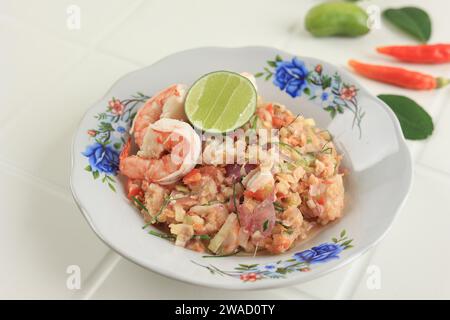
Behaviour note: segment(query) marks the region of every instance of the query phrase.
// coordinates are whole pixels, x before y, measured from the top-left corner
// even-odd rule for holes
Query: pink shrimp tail
[[[140,148],[141,146],[149,124],[153,123],[159,119],[161,115],[163,107],[167,100],[172,96],[180,96],[180,92],[178,89],[178,85],[174,84],[150,98],[146,102],[142,108],[137,114],[131,131],[134,132],[135,142]]]
[[[124,159],[128,158],[130,152],[131,144],[131,137],[129,137],[122,150],[119,156],[119,170],[122,171],[123,171],[123,163]]]

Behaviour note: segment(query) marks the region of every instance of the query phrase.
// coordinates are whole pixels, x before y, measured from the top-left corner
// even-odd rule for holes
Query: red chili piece
[[[417,90],[430,90],[439,88],[450,83],[450,79],[440,78],[441,77],[436,78],[430,75],[425,74],[397,67],[367,64],[353,60],[349,60],[349,64],[355,71],[357,73],[368,78],[406,88]]]
[[[400,46],[392,46],[378,47],[377,50],[380,53],[388,55],[396,58],[399,60],[407,62],[416,63],[437,64],[450,62],[450,44],[434,44],[432,45],[422,45]]]

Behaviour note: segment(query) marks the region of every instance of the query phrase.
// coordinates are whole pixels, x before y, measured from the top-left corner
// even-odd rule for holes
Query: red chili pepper
[[[349,65],[359,74],[378,81],[387,83],[406,88],[418,90],[430,90],[442,87],[450,83],[449,79],[438,77],[438,78],[425,74],[409,70],[403,68],[362,63],[354,60],[349,60]]]
[[[378,47],[377,50],[380,53],[392,56],[399,60],[407,62],[416,63],[436,64],[450,62],[450,44],[436,44],[432,45],[423,45],[401,46],[392,46]]]

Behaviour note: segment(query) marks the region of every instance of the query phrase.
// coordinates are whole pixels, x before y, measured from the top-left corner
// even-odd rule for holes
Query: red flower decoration
[[[253,272],[251,273],[249,273],[241,274],[240,277],[241,280],[247,282],[253,282],[261,278],[261,276],[260,275]]]
[[[309,267],[305,267],[299,270],[302,272],[309,272],[311,269]]]
[[[97,135],[97,131],[95,130],[89,130],[87,131],[88,135],[89,135],[93,137],[95,137]]]
[[[321,64],[317,64],[319,65],[316,65],[315,69],[315,73],[316,72],[319,74],[321,74],[323,68]]]
[[[120,100],[116,99],[113,98],[113,99],[109,101],[109,106],[112,112],[116,115],[120,115],[123,113],[124,109],[124,107]]]
[[[351,100],[354,96],[355,98],[356,92],[356,88],[353,86],[350,86],[342,88],[340,97],[345,100]]]

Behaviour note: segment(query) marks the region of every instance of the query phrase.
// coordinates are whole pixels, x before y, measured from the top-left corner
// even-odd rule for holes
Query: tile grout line
[[[35,185],[36,186],[44,188],[48,192],[57,196],[62,199],[73,203],[73,199],[69,191],[58,185],[43,178],[41,178],[25,170],[19,168],[10,163],[4,159],[0,159],[0,170],[6,174],[11,175],[18,178],[26,181]]]
[[[450,173],[443,171],[440,170],[426,164],[422,163],[417,163],[416,166],[417,169],[428,175],[430,174],[434,176],[435,177],[439,177],[439,179],[443,179],[448,182],[450,183]]]
[[[82,52],[79,58],[70,63],[64,68],[62,68],[61,72],[55,76],[52,80],[57,80],[61,76],[65,74],[71,70],[81,61],[89,54],[88,48],[86,46],[64,39],[59,36],[47,31],[47,30],[40,28],[36,28],[30,25],[24,21],[17,19],[11,19],[11,17],[0,14],[0,22],[2,21],[10,25],[14,25],[18,26],[28,32],[32,31],[36,32],[43,34],[48,37],[54,42],[58,42],[67,46],[77,48]],[[2,122],[2,130],[10,127],[10,122],[14,121],[16,117],[16,113],[13,113],[6,118]],[[28,106],[24,106],[19,108],[17,112],[22,112],[32,107]],[[33,89],[27,94],[32,95],[37,94],[37,92],[33,92]]]
[[[378,247],[378,245],[366,253],[366,257],[361,257],[361,261],[354,263],[349,271],[346,275],[342,285],[339,288],[335,298],[341,300],[346,300],[351,299],[354,295],[357,288],[364,276],[365,272],[372,261],[374,255]]]
[[[52,38],[65,44],[79,48],[84,51],[82,55],[61,72],[63,73],[56,76],[54,80],[58,80],[66,74],[87,57],[94,52],[103,52],[103,51],[97,49],[96,46],[102,38],[121,24],[141,6],[145,2],[142,0],[136,3],[118,22],[105,29],[97,38],[92,45],[86,45],[65,39],[57,34],[54,34],[45,29],[41,28],[38,31],[45,34]],[[39,177],[11,163],[5,159],[0,159],[0,167],[3,167],[4,171],[11,173],[14,172],[14,175],[23,179],[31,180],[32,183],[42,186],[53,194],[56,194],[61,197],[72,202],[73,200],[68,191],[61,186],[44,178]],[[4,19],[7,23],[15,23],[28,30],[34,29],[24,21],[15,19],[11,21],[8,16],[0,15],[0,19]],[[14,124],[15,115],[13,115],[2,122],[3,130]],[[130,63],[137,66],[143,66],[128,59],[104,52],[107,55],[116,59]],[[24,112],[32,106],[25,106],[20,109],[19,113]]]
[[[275,289],[280,291],[279,294],[280,294],[287,297],[287,299],[298,300],[296,299],[299,299],[298,294],[304,296],[299,298],[304,298],[312,300],[318,300],[322,298],[317,297],[298,288],[294,285],[295,286],[283,287]],[[289,293],[289,291],[292,292],[292,297]]]
[[[98,47],[102,40],[103,40],[115,30],[123,24],[124,24],[126,20],[142,6],[145,2],[144,0],[140,0],[133,5],[129,10],[113,23],[108,26],[102,31],[98,35],[92,42],[88,47],[89,53],[96,52],[101,53],[113,58],[124,61],[139,67],[143,67],[143,64],[133,60],[129,58],[124,57],[102,49]]]
[[[71,299],[82,300],[87,300],[91,299],[108,277],[122,259],[120,255],[109,249],[109,250],[102,259],[95,267],[86,280],[82,290],[80,292],[73,295]]]
[[[436,130],[437,125],[438,125],[443,121],[442,118],[443,113],[446,111],[445,102],[445,97],[449,94],[445,91],[444,90],[441,94],[436,97],[436,101],[439,102],[439,100],[443,100],[443,101],[439,103],[442,104],[438,108],[436,116],[434,118],[438,120],[434,122],[434,127]],[[421,160],[424,156],[426,149],[427,145],[429,144],[425,143],[424,144],[418,152],[415,161],[416,163],[420,163]],[[443,98],[440,97],[443,96]]]
[[[52,39],[60,42],[66,45],[73,46],[85,51],[78,60],[77,59],[64,70],[56,79],[65,74],[72,69],[81,61],[91,54],[95,52],[101,53],[113,58],[124,61],[139,67],[143,66],[143,64],[125,57],[120,56],[97,47],[100,42],[115,29],[123,23],[146,1],[140,0],[133,6],[114,23],[106,27],[89,43],[85,43],[69,40],[57,33],[53,33],[45,28],[37,28],[20,19],[12,19],[8,16],[2,15],[0,12],[0,19],[10,24],[13,23],[22,27],[28,31],[31,30],[35,30],[46,35]]]
[[[94,38],[90,47],[94,47],[99,44],[101,40],[102,40],[118,27],[124,23],[132,14],[138,10],[138,8],[142,6],[145,1],[143,0],[139,0],[133,5],[124,13],[119,17],[121,18],[116,19],[114,23],[108,25],[104,30],[100,31],[98,35]]]
[[[122,258],[110,248],[105,256],[96,267],[94,267],[87,280],[87,288],[83,290],[80,294],[74,295],[74,299],[88,300],[91,299],[101,286],[107,279]],[[127,62],[137,66],[142,66],[132,61],[98,49],[98,45],[102,39],[127,20],[145,1],[142,0],[137,2],[135,6],[120,18],[118,22],[111,25],[102,32],[99,35],[87,49],[87,52],[83,59],[91,54],[96,52],[103,53],[108,56]],[[81,58],[78,63],[83,60]]]
[[[87,57],[95,52],[103,53],[108,56],[130,63],[137,66],[142,66],[142,64],[137,63],[128,59],[100,50],[97,46],[104,37],[128,19],[145,1],[141,0],[134,6],[116,23],[107,28],[93,41],[91,45],[87,45],[68,40],[58,35],[53,34],[44,29],[39,29],[39,31],[64,44],[76,47],[84,50],[80,57],[68,66],[61,74],[56,76],[54,80],[59,79]],[[105,256],[90,274],[87,280],[87,288],[83,290],[80,294],[75,294],[73,298],[78,299],[90,299],[107,278],[112,271],[122,258],[112,250],[110,248]],[[57,184],[35,175],[10,163],[4,159],[0,159],[0,169],[8,174],[36,185],[43,188],[48,192],[72,203],[73,199],[69,192]],[[15,21],[11,21],[20,25],[24,28],[28,30],[33,28],[23,21]],[[4,120],[5,127],[14,121],[14,117]],[[12,22],[7,20],[8,24]],[[26,106],[22,111],[27,109]]]

